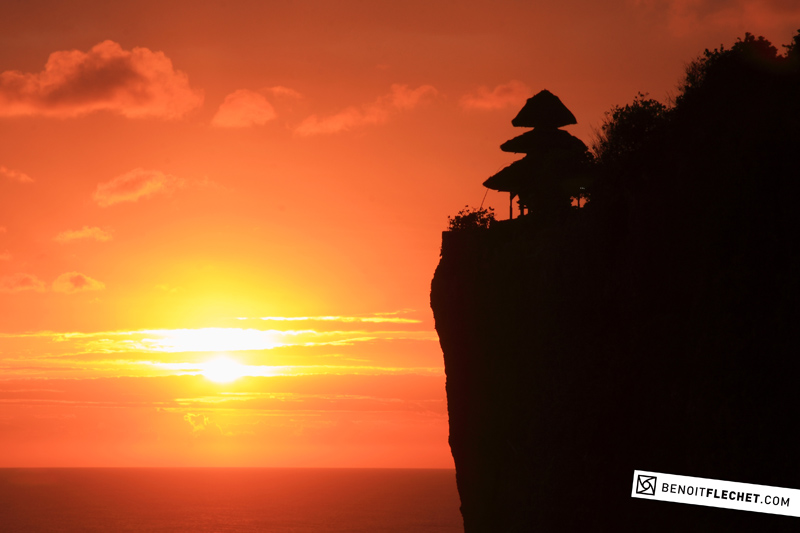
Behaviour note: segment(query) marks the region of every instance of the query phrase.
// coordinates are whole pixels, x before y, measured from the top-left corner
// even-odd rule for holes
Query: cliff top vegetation
[[[455,215],[448,218],[448,231],[462,231],[474,229],[488,229],[495,221],[494,211],[492,207],[486,208],[481,207],[477,208],[473,208],[466,206]]]
[[[729,48],[707,49],[688,65],[673,102],[663,103],[639,93],[630,104],[611,108],[592,146],[593,159],[589,161],[592,179],[586,189],[586,215],[612,211],[631,212],[637,202],[666,209],[674,195],[692,195],[694,208],[681,217],[704,217],[735,203],[733,196],[745,198],[749,206],[762,201],[774,204],[774,215],[787,223],[790,217],[788,197],[797,174],[794,170],[794,153],[800,142],[800,34],[799,30],[782,53],[766,39],[748,33]],[[466,210],[461,211],[454,226],[452,218],[448,230],[461,230],[471,227],[490,227],[478,216],[464,217]],[[569,200],[568,187],[564,187],[563,195],[547,200],[562,203]],[[543,221],[547,224],[560,224],[565,217]],[[660,214],[666,217],[675,216],[665,211]]]

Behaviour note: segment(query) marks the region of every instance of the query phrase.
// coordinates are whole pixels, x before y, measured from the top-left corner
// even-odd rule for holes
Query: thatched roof
[[[526,188],[526,183],[532,179],[533,170],[530,159],[527,157],[512,163],[484,181],[483,185],[490,189],[512,193],[512,195],[516,194],[522,189]]]
[[[512,125],[518,127],[551,128],[557,128],[572,124],[577,124],[577,121],[573,114],[566,108],[559,98],[547,90],[543,90],[531,98],[528,99],[526,103],[517,115],[512,121]]]
[[[499,191],[510,192],[514,195],[533,190],[537,186],[552,182],[574,181],[577,186],[586,186],[586,180],[591,181],[591,167],[587,158],[565,157],[537,157],[528,155],[522,159],[512,163],[484,181],[483,185],[488,188]]]
[[[572,154],[584,154],[587,150],[587,146],[578,138],[563,130],[555,129],[534,129],[503,143],[500,147],[504,152],[522,153],[545,157]]]

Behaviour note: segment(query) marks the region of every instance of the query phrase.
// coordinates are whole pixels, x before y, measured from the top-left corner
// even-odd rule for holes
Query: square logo
[[[648,495],[655,496],[656,482],[656,476],[648,476],[639,474],[637,478],[636,490],[636,494]]]

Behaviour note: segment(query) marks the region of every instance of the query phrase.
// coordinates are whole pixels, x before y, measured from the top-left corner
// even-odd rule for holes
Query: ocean
[[[463,531],[454,471],[426,469],[336,469],[224,468],[77,468],[0,469],[0,532],[165,532],[390,533],[408,532],[455,533]]]

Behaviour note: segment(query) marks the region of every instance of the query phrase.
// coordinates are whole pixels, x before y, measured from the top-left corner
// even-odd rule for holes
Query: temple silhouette
[[[591,154],[582,140],[559,128],[577,123],[575,116],[561,101],[558,97],[547,90],[543,90],[530,98],[512,121],[514,127],[534,128],[504,143],[499,147],[505,152],[525,154],[523,158],[512,163],[487,179],[483,184],[486,188],[509,193],[509,219],[513,218],[513,200],[517,196],[520,216],[531,214],[546,216],[556,215],[569,209],[572,201],[579,207],[584,197],[583,192],[591,179]]]

